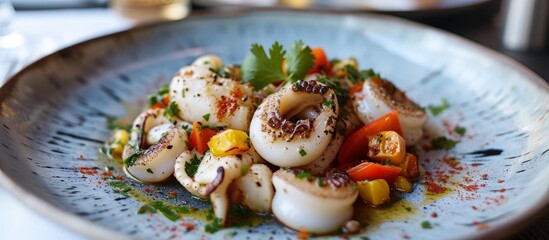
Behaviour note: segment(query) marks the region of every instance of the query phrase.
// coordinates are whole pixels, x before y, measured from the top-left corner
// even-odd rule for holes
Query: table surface
[[[65,46],[94,37],[130,28],[138,23],[120,17],[107,9],[72,9],[70,10],[27,11],[18,11],[15,23],[15,29],[28,39],[27,44],[32,50],[27,49],[25,59],[18,67],[19,69],[29,62]],[[549,48],[545,50],[536,52],[515,52],[506,50],[501,44],[499,39],[501,26],[499,19],[499,2],[495,4],[491,4],[474,9],[469,9],[465,12],[455,12],[451,14],[425,17],[411,16],[404,16],[412,19],[459,35],[500,52],[518,61],[531,69],[547,81],[549,81]],[[46,236],[51,239],[84,239],[81,235],[67,229],[29,209],[8,193],[0,188],[0,239],[34,239]],[[547,213],[536,222],[514,236],[509,237],[513,239],[549,239],[549,213]],[[63,24],[63,29],[50,27]],[[32,231],[28,230],[28,226],[32,226]],[[4,79],[0,79],[0,87],[1,85]],[[65,19],[75,19],[70,21]]]

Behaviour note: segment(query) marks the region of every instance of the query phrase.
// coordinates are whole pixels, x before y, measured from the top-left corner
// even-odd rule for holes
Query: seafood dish
[[[374,207],[389,203],[392,196],[413,191],[414,182],[422,177],[422,170],[414,146],[421,140],[428,113],[394,84],[371,69],[361,70],[356,59],[329,59],[322,48],[311,48],[299,40],[286,49],[276,42],[266,52],[262,45],[254,44],[241,65],[226,65],[220,57],[211,54],[199,57],[191,64],[180,69],[170,82],[148,96],[148,106],[135,118],[130,126],[114,128],[111,139],[107,141],[103,153],[122,164],[127,175],[137,181],[150,184],[160,184],[174,177],[183,188],[195,197],[210,202],[214,222],[220,228],[230,226],[229,209],[236,205],[255,213],[273,216],[281,224],[302,234],[360,233],[362,223],[353,219],[354,205],[358,202]]]

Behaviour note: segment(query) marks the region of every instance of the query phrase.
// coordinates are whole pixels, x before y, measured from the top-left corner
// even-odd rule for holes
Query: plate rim
[[[18,184],[16,180],[11,178],[0,167],[0,186],[22,203],[28,208],[57,223],[69,230],[87,237],[102,239],[133,239],[128,235],[122,234],[69,212],[49,203]],[[6,81],[4,85],[0,87],[0,103],[10,96],[11,91],[15,86],[17,81],[30,70],[39,66],[50,59],[63,52],[67,51],[110,38],[114,38],[134,32],[145,31],[159,27],[191,20],[206,19],[218,19],[252,17],[258,17],[262,14],[298,14],[297,10],[271,10],[244,9],[231,12],[194,12],[188,17],[182,20],[163,22],[146,23],[124,30],[93,38],[64,47],[42,57],[26,66]],[[549,83],[527,67],[512,58],[494,50],[453,33],[420,23],[398,17],[374,13],[367,13],[356,15],[338,12],[321,12],[300,13],[310,16],[329,16],[342,18],[365,19],[370,19],[398,24],[413,29],[427,29],[442,37],[452,40],[472,49],[480,51],[496,61],[511,66],[518,72],[525,75],[528,81],[542,88],[549,94]],[[516,233],[542,218],[549,213],[549,187],[544,196],[545,201],[537,202],[525,210],[519,213],[513,218],[503,222],[497,227],[491,227],[486,230],[463,236],[469,239],[504,238]],[[549,170],[549,165],[544,169]]]

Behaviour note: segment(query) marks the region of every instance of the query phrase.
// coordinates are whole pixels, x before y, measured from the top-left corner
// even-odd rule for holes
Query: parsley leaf
[[[454,131],[456,133],[461,136],[465,136],[464,135],[466,131],[466,129],[460,126],[455,126]]]
[[[435,105],[429,105],[428,108],[434,116],[437,116],[449,107],[448,101],[444,98],[442,100],[442,104],[437,106]]]
[[[330,100],[331,101],[327,101],[323,102],[323,105],[327,107],[332,107],[334,103],[334,102]]]
[[[366,69],[368,70],[364,70],[360,71],[360,74],[363,79],[376,78],[381,78],[380,74],[379,74],[372,70],[374,69]]]
[[[173,101],[169,103],[169,104],[166,108],[164,112],[164,116],[180,117],[179,116],[180,110],[176,102]]]
[[[308,70],[314,66],[314,55],[312,54],[312,50],[301,41],[297,41],[291,46],[286,59],[286,52],[278,42],[275,42],[269,50],[269,55],[268,57],[263,47],[257,44],[253,44],[248,54],[244,60],[241,68],[242,76],[242,81],[245,83],[251,83],[255,90],[259,90],[272,83],[281,80],[292,82],[302,79],[306,76]],[[285,69],[289,77],[285,76],[282,66],[284,60],[286,60]]]
[[[301,179],[305,179],[309,180],[314,178],[314,176],[310,174],[311,173],[304,171],[299,172],[296,176],[296,178]]]
[[[306,154],[307,156],[307,152],[303,149],[300,149],[299,152],[299,153],[303,158]]]
[[[128,157],[129,158],[124,159],[124,164],[128,167],[130,167],[134,165],[137,160],[137,158],[145,151],[141,150],[138,150]]]
[[[431,229],[432,227],[431,223],[428,221],[425,221],[421,222],[421,227],[424,229]]]
[[[303,47],[305,46],[302,40],[297,41],[291,46],[286,59],[286,72],[289,74],[288,79],[293,82],[298,81],[296,80],[303,79],[306,75],[308,70],[312,68],[315,64],[314,60],[314,56],[311,50],[308,46]]]
[[[216,217],[217,218],[214,218],[212,222],[206,225],[205,226],[204,230],[209,233],[214,233],[218,231],[222,228],[222,223],[221,219]]]
[[[284,73],[282,69],[282,63],[284,59],[285,53],[282,46],[276,41],[269,50],[270,58],[266,55],[264,48],[258,44],[252,44],[250,52],[245,58],[241,67],[242,73],[242,81],[245,83],[251,83],[255,90],[259,90],[271,83],[276,81],[285,79]]]
[[[209,121],[210,115],[210,113],[206,113],[208,114],[205,114],[202,116],[204,120]]]
[[[149,104],[149,106],[153,106],[154,105],[157,103],[162,103],[160,104],[165,105],[163,101],[165,94],[169,93],[169,88],[167,84],[163,84],[158,90],[157,92],[148,96]]]
[[[444,149],[445,150],[449,150],[455,147],[455,146],[460,142],[455,140],[449,139],[443,136],[444,137],[439,137],[434,139],[431,141],[431,145],[433,149],[438,150]]]
[[[195,154],[194,154],[192,158],[191,157],[190,162],[186,162],[185,165],[185,171],[188,175],[190,178],[194,177],[198,169],[199,164],[200,164],[202,159],[200,158]]]

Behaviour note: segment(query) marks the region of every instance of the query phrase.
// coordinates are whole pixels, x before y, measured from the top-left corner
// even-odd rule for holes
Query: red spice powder
[[[438,194],[443,193],[446,191],[446,188],[437,184],[433,182],[427,182],[427,189],[429,192]]]
[[[195,227],[194,224],[189,223],[185,222],[181,222],[180,225],[184,227],[185,227],[185,228],[187,232],[190,231],[194,230]]]
[[[238,106],[237,101],[233,98],[228,97],[224,96],[221,96],[221,100],[220,98],[216,103],[217,111],[216,115],[218,119],[222,119],[229,114],[230,116],[234,113]]]
[[[437,218],[438,216],[439,215],[435,212],[431,213],[431,215],[432,218]]]
[[[496,182],[501,183],[505,182],[505,180],[501,179],[500,179]]]
[[[487,180],[488,178],[488,174],[482,174],[481,177],[483,180]]]
[[[81,167],[79,171],[80,171],[80,173],[88,175],[94,175],[98,173],[98,170],[95,168]]]
[[[149,187],[145,187],[147,188],[144,188],[144,191],[148,193],[150,193],[154,190],[153,189]]]
[[[112,172],[108,171],[109,172],[102,172],[101,174],[101,178],[104,179],[105,179],[112,176]]]
[[[120,176],[119,176],[114,177],[118,180],[122,181],[123,179],[124,181],[124,177]]]
[[[467,191],[472,192],[477,192],[479,190],[479,186],[477,184],[469,185],[459,184],[459,186],[463,188]]]

